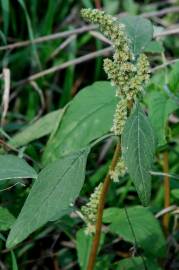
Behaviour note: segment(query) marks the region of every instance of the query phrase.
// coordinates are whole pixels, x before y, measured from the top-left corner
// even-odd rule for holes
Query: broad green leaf
[[[169,97],[167,97],[164,93],[160,92],[151,92],[147,98],[146,103],[147,101],[148,108],[148,112],[150,120],[155,132],[159,146],[164,145],[166,142],[166,126],[169,115],[177,109],[178,109],[178,105],[177,104],[174,100]]]
[[[149,44],[148,43],[144,50],[145,52],[154,53],[162,53],[164,50],[164,48],[160,42],[154,41],[150,41]]]
[[[43,169],[39,174],[38,178],[33,185],[28,197],[11,231],[7,241],[7,247],[10,248],[22,241],[34,231],[49,221],[52,220],[60,218],[67,210],[74,201],[78,195],[83,185],[84,180],[85,176],[85,169],[87,157],[89,149],[82,150],[77,152],[70,155],[64,157],[52,163]]]
[[[151,190],[151,176],[149,171],[151,170],[155,148],[155,141],[153,131],[149,121],[147,117],[141,108],[139,104],[137,104],[129,118],[127,119],[122,136],[122,142],[123,156],[130,176],[133,181],[138,194],[141,201],[144,206],[148,205],[150,200]]]
[[[12,179],[17,178],[37,178],[37,175],[34,169],[26,163],[26,161],[13,155],[0,155],[0,180]]]
[[[126,27],[126,29],[128,37],[131,41],[131,47],[134,54],[135,55],[137,55],[144,51],[145,47],[147,47],[153,36],[153,27],[150,21],[142,17],[138,16],[125,16],[118,21],[122,22]]]
[[[16,134],[9,142],[9,144],[13,145],[15,147],[19,147],[27,144],[34,140],[38,139],[51,133],[53,130],[57,121],[59,124],[60,119],[61,119],[63,114],[63,110],[56,110],[58,111],[51,112],[41,118],[32,124],[28,126],[24,129]]]
[[[153,259],[149,259],[138,257],[131,257],[133,258],[129,258],[121,260],[120,262],[115,264],[115,269],[118,270],[147,270],[145,269],[152,270],[161,270],[161,269]]]
[[[135,239],[136,237],[137,245],[144,250],[145,254],[149,255],[153,255],[156,257],[161,257],[165,256],[166,246],[165,238],[161,229],[159,223],[153,215],[148,209],[141,206],[135,206],[127,208],[127,213],[130,221],[130,225],[126,214],[125,209],[113,208],[109,208],[104,211],[104,215],[103,220],[106,223],[112,223],[109,227],[110,231],[119,235],[127,241],[135,244]],[[134,239],[133,231],[135,235]],[[132,230],[131,228],[132,225]]]
[[[9,230],[15,221],[15,219],[13,215],[8,211],[8,209],[1,207],[0,208],[0,231],[4,231]]]
[[[86,270],[87,268],[88,259],[90,252],[93,238],[92,235],[88,235],[85,233],[85,229],[83,228],[78,231],[76,236],[77,246],[77,251],[78,259],[80,267],[80,270]],[[103,232],[101,235],[99,248],[98,251],[98,253],[104,241],[104,238],[105,236]]]
[[[97,138],[102,136],[109,131],[112,125],[113,117],[117,101],[115,94],[115,89],[111,86],[109,82],[97,82],[88,87],[81,91],[79,93],[73,100],[70,104],[55,135],[48,143],[44,153],[43,159],[45,164],[52,160],[54,160],[63,155],[80,149],[84,147]]]

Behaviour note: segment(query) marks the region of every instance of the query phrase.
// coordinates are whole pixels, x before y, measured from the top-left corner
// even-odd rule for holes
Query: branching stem
[[[97,215],[96,228],[90,253],[89,257],[87,270],[93,270],[94,268],[97,254],[100,240],[102,226],[102,222],[103,212],[106,196],[110,185],[111,180],[110,175],[110,171],[115,169],[116,165],[118,161],[121,149],[119,142],[116,146],[111,165],[107,174],[104,180],[104,182],[101,194],[100,196],[98,210]]]

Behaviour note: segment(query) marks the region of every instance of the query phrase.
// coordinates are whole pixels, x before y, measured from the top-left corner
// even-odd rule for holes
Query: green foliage
[[[1,207],[0,208],[0,231],[4,231],[9,230],[12,226],[15,220],[14,216],[8,211],[8,209]]]
[[[92,242],[92,235],[86,235],[84,229],[80,229],[77,233],[76,237],[77,243],[77,251],[79,264],[81,268],[81,270],[85,270],[87,266],[88,260],[88,258]]]
[[[13,155],[0,155],[0,165],[1,163],[0,172],[0,180],[4,180],[16,178],[37,178],[37,175],[34,169],[27,164],[24,160]]]
[[[9,144],[13,145],[15,147],[19,147],[27,144],[42,137],[51,134],[54,129],[54,124],[55,122],[59,123],[63,114],[63,110],[56,110],[58,111],[51,112],[42,117],[30,125],[26,127],[21,131],[14,135],[9,142]],[[59,119],[59,122],[56,120]]]
[[[176,10],[177,4],[172,1],[166,2],[128,0],[122,1],[114,0],[92,1],[88,0],[76,1],[41,1],[34,0],[30,1],[20,0],[16,1],[0,0],[1,21],[0,40],[1,69],[8,67],[11,73],[9,98],[4,101],[5,78],[2,73],[0,77],[1,91],[1,115],[8,104],[8,110],[0,129],[1,136],[0,141],[0,247],[1,255],[0,266],[4,269],[20,270],[33,269],[77,269],[86,270],[93,239],[93,235],[86,235],[84,228],[88,222],[82,210],[88,203],[90,209],[89,216],[97,206],[98,198],[89,205],[89,199],[94,193],[95,187],[100,184],[109,172],[110,177],[117,174],[118,183],[111,183],[105,201],[108,208],[104,210],[101,238],[94,270],[118,269],[123,270],[177,270],[179,258],[177,245],[178,237],[178,209],[169,213],[170,219],[167,236],[163,234],[163,217],[156,219],[158,213],[164,209],[165,196],[163,182],[163,170],[164,162],[162,150],[168,151],[169,165],[171,205],[177,205],[179,200],[179,167],[178,163],[179,147],[179,93],[179,62],[171,61],[179,58],[179,41],[174,33],[170,36],[170,30],[165,37],[165,27],[170,29],[178,23]],[[79,13],[81,8],[101,8],[93,12],[93,21],[103,26],[99,29],[113,44],[114,52],[91,59],[89,53],[99,51],[107,46],[108,41],[95,30],[59,37],[51,40],[49,35],[76,29],[85,26]],[[124,124],[127,118],[126,126],[122,135],[121,155],[127,166],[126,174],[122,176],[120,165],[113,171],[110,166],[116,142],[121,142],[121,137],[119,133],[114,136],[114,124]],[[20,45],[26,40],[30,40],[29,45],[5,50],[2,46],[16,43]],[[50,74],[47,70],[67,62],[67,67]],[[116,20],[100,12],[104,9],[108,14],[119,14]],[[41,77],[32,83],[30,75],[40,73]],[[47,41],[33,44],[33,40],[44,36]],[[118,102],[124,105],[125,112],[123,117],[121,107],[116,111],[116,106]],[[164,14],[160,18],[160,12],[171,7],[171,13]],[[149,63],[152,71],[147,86]],[[141,200],[144,205],[151,205],[150,209],[139,206]],[[88,62],[77,59],[82,56],[87,56]],[[78,65],[68,64],[76,58]],[[38,175],[34,170],[43,168]],[[155,155],[155,138],[158,147]],[[108,58],[103,66],[103,56]],[[111,78],[113,87],[106,80]],[[163,30],[163,36],[155,38]],[[119,22],[126,24],[124,30]],[[118,117],[114,118],[115,110]],[[108,78],[104,72],[105,66]],[[94,219],[94,213],[89,218]],[[152,181],[152,195],[150,199]],[[164,67],[165,61],[169,64]]]
[[[151,188],[151,177],[150,172],[152,165],[155,149],[155,140],[152,128],[148,119],[138,103],[134,110],[129,118],[127,119],[122,136],[122,140],[123,156],[126,165],[131,178],[133,181],[138,194],[141,201],[144,206],[148,205],[150,200]]]
[[[166,94],[161,92],[151,92],[148,96],[147,100],[148,108],[148,112],[151,123],[155,131],[156,136],[157,140],[159,146],[166,144],[166,137],[167,123],[169,115],[173,112],[178,109],[178,104],[171,98],[166,96]]]
[[[150,41],[145,48],[144,51],[150,53],[162,53],[164,50],[164,48],[160,42],[154,41]]]
[[[78,259],[80,267],[81,270],[86,270],[88,261],[88,259],[91,247],[93,237],[92,236],[85,233],[85,229],[81,229],[77,232],[76,236],[77,244],[77,251]],[[100,243],[98,251],[99,252],[101,247],[104,242],[105,233],[104,235],[102,232],[101,236]],[[99,269],[100,268],[96,267],[95,270]]]
[[[157,270],[161,270],[161,269],[154,261],[150,259],[151,260],[144,258],[143,259],[140,257],[132,257],[134,258],[130,258],[122,260],[118,263],[116,265],[116,270],[122,270],[120,269],[127,270],[137,270],[135,269],[145,270],[147,266],[147,269]]]
[[[126,214],[125,209],[113,208],[109,208],[104,211],[104,215],[103,220],[106,223],[111,223],[109,227],[110,231],[117,234],[127,241],[128,241],[139,247],[143,249],[146,256],[150,256],[161,257],[165,256],[166,248],[166,244],[163,233],[158,222],[152,214],[148,209],[141,206],[134,206],[126,209],[127,215]]]
[[[18,270],[17,260],[16,259],[15,255],[13,251],[11,251],[11,255],[12,265],[12,270]]]
[[[9,0],[1,0],[2,9],[3,15],[3,24],[4,34],[7,35],[9,26]]]
[[[134,54],[135,55],[137,55],[144,51],[148,44],[151,40],[153,36],[153,27],[150,21],[144,18],[137,16],[125,16],[118,21],[122,22],[126,27],[126,31],[129,39],[130,39],[131,43],[131,47]]]
[[[7,241],[7,247],[10,248],[14,246],[24,240],[27,236],[50,220],[58,219],[65,214],[78,195],[84,183],[86,162],[87,157],[89,150],[88,148],[67,156],[66,156],[58,160],[44,168],[40,173],[30,192],[28,197],[22,209],[20,214],[11,230],[10,234]]]
[[[84,147],[94,140],[100,137],[109,132],[112,125],[112,121],[115,108],[116,105],[115,90],[110,84],[109,82],[96,82],[96,83],[82,90],[73,100],[70,104],[64,116],[58,129],[52,138],[47,145],[43,157],[44,163],[46,164],[50,161],[54,160],[63,155],[80,149]]]
[[[169,86],[172,92],[177,93],[175,94],[179,94],[177,92],[177,90],[179,86],[179,79],[178,81],[179,73],[179,62],[178,62],[173,65],[171,70],[169,74]]]

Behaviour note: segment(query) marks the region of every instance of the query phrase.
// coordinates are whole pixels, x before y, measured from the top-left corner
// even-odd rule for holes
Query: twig
[[[178,13],[179,11],[179,6],[172,6],[174,7],[170,7],[162,9],[158,11],[143,13],[142,16],[146,18],[157,17],[155,16],[160,17],[167,14],[172,13]]]
[[[113,50],[112,46],[110,46],[104,49],[100,50],[99,50],[77,58],[66,62],[60,65],[58,65],[40,72],[32,75],[27,78],[20,81],[14,84],[16,87],[24,84],[31,81],[38,79],[42,77],[53,73],[66,68],[72,65],[76,65],[90,60],[95,58],[109,53]],[[179,59],[174,59],[176,60],[173,60],[160,66],[151,69],[151,72],[153,72],[158,69],[165,67],[165,65],[169,65],[179,61]],[[107,40],[105,37],[105,42],[107,42]],[[99,39],[99,34],[98,37]],[[101,36],[100,37],[101,39]],[[109,42],[110,44],[110,41]]]
[[[76,261],[69,263],[66,267],[61,270],[68,270],[73,268],[75,268],[73,267],[77,265],[77,261]]]
[[[169,176],[167,177],[172,178],[178,180],[179,180],[179,175],[177,175],[166,173],[160,172],[150,171],[151,176],[152,175],[159,176]]]
[[[69,36],[64,42],[60,44],[61,45],[57,47],[49,57],[47,60],[48,61],[52,59],[57,56],[57,53],[58,55],[60,51],[64,49],[64,48],[68,46],[69,43],[73,41],[76,37],[76,35],[71,35],[73,36]]]
[[[162,69],[169,65],[176,64],[174,63],[179,62],[179,57],[178,59],[174,59],[163,64],[162,64],[150,69],[150,73],[151,71],[152,73],[160,69]]]
[[[176,2],[176,0],[163,0],[161,1],[160,1],[148,4],[147,7],[154,8],[160,7],[160,6],[168,4],[175,4]]]
[[[173,205],[169,207],[163,209],[154,216],[157,218],[158,218],[166,214],[167,213],[171,212],[177,209],[177,206],[175,205]]]
[[[8,68],[4,68],[3,71],[4,87],[4,91],[2,101],[2,111],[3,109],[1,120],[1,126],[3,126],[5,122],[5,118],[8,111],[9,103],[10,87],[10,70]]]
[[[107,44],[112,45],[112,42],[101,33],[96,31],[90,31],[89,33],[96,38],[97,38]]]
[[[163,31],[159,32],[155,34],[154,33],[154,38],[157,38],[165,36],[179,34],[179,28],[177,27],[178,28],[173,28],[167,29]]]
[[[99,201],[99,203],[97,215],[96,228],[90,253],[88,263],[87,270],[93,270],[95,264],[97,253],[100,240],[102,224],[103,211],[106,197],[110,184],[111,180],[110,175],[110,171],[115,169],[117,162],[118,161],[121,149],[119,143],[118,143],[115,150],[112,161],[111,165],[104,181],[103,187],[101,193]]]
[[[21,41],[16,43],[5,45],[0,47],[0,51],[7,50],[12,50],[18,48],[24,47],[29,45],[42,43],[47,42],[61,38],[63,38],[76,34],[82,34],[82,33],[97,29],[98,28],[94,25],[86,25],[79,28],[73,29],[75,30],[70,30],[62,32],[60,32],[45,36],[42,36],[32,40]],[[157,16],[159,17],[169,13],[174,13],[179,12],[179,7],[176,6],[168,8],[158,11],[154,12],[150,12],[141,14],[141,16],[148,18],[154,17]],[[122,14],[118,14],[117,17],[121,15]]]
[[[16,183],[6,188],[2,189],[0,189],[0,192],[6,191],[11,189],[17,185],[19,185],[20,183],[20,185],[25,187],[25,184],[20,182],[16,182]]]
[[[165,191],[164,200],[164,207],[167,208],[170,206],[170,182],[169,177],[170,176],[166,175],[164,177],[164,193]],[[168,151],[166,150],[163,154],[163,169],[164,173],[168,174],[169,170],[169,162]],[[163,225],[165,233],[168,234],[169,224],[169,213],[165,213],[163,217]]]
[[[88,26],[83,26],[83,27],[72,30],[65,31],[63,32],[59,32],[54,34],[38,37],[40,38],[33,39],[33,41],[28,40],[24,41],[22,41],[15,43],[3,46],[0,47],[0,51],[5,50],[10,50],[18,48],[27,46],[29,45],[42,43],[47,42],[61,38],[63,38],[76,34],[80,34],[91,30],[96,29],[96,26],[92,25],[86,25]]]
[[[1,139],[0,140],[0,145],[2,145],[2,146],[7,148],[7,149],[17,153],[19,154],[20,151],[12,146]],[[25,158],[30,161],[37,165],[41,170],[41,165],[36,161],[29,156],[30,155],[24,154],[23,153],[24,158]]]
[[[28,82],[33,81],[42,77],[53,73],[66,68],[72,65],[77,65],[95,58],[99,56],[106,55],[110,53],[113,49],[111,46],[104,49],[94,52],[88,54],[77,58],[73,60],[68,61],[60,65],[58,65],[40,72],[30,76],[27,78],[20,81],[13,85],[15,86],[19,86],[23,84]]]

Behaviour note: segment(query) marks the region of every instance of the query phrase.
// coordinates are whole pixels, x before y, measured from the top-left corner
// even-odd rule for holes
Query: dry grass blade
[[[71,35],[73,36],[68,37],[65,41],[58,46],[49,57],[47,61],[48,61],[54,58],[58,55],[60,51],[67,47],[76,37],[76,35]]]
[[[58,65],[40,72],[30,76],[27,78],[16,83],[15,86],[19,86],[23,84],[28,82],[33,81],[40,78],[53,73],[59,71],[68,67],[72,65],[77,65],[95,58],[104,55],[108,55],[113,50],[112,46],[111,46],[104,49],[94,52],[88,54],[77,58],[73,60],[68,61],[60,65]]]
[[[88,31],[96,29],[96,26],[92,25],[88,25],[90,26],[83,26],[83,27],[72,30],[61,32],[59,32],[54,34],[38,37],[40,38],[33,39],[31,42],[30,40],[22,41],[15,43],[3,46],[0,47],[0,51],[7,50],[12,50],[18,48],[24,47],[29,45],[42,43],[52,41],[50,40],[55,40],[60,38],[64,38],[75,34],[81,34]]]
[[[10,70],[8,68],[4,68],[3,71],[4,88],[3,96],[2,101],[2,110],[1,125],[2,127],[5,123],[5,119],[8,111],[9,104],[10,88]]]

